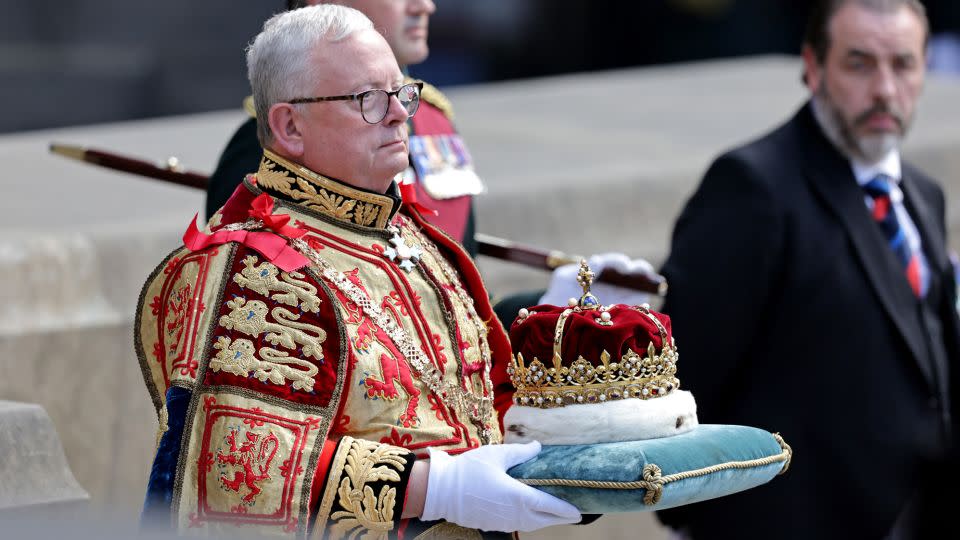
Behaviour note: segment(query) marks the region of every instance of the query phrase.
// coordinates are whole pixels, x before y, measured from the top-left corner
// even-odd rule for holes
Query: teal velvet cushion
[[[727,495],[762,485],[787,469],[791,455],[790,447],[778,436],[756,428],[732,425],[701,425],[690,432],[669,437],[636,441],[569,446],[544,446],[538,457],[508,470],[509,475],[576,505],[583,513],[604,513],[661,510]]]

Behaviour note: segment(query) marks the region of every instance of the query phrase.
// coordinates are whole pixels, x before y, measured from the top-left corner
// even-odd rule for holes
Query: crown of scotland
[[[670,318],[650,310],[648,306],[604,305],[589,291],[594,275],[583,260],[577,281],[583,288],[583,294],[579,300],[572,298],[567,308],[544,305],[521,311],[510,330],[514,353],[508,372],[515,388],[514,401],[519,405],[543,408],[560,407],[573,404],[596,403],[629,398],[648,399],[666,396],[679,388],[680,382],[676,376],[678,355],[676,345],[668,329]]]

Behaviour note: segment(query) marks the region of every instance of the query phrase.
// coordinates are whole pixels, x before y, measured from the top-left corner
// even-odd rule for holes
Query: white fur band
[[[646,400],[631,398],[592,404],[575,404],[553,408],[541,408],[513,405],[504,415],[505,443],[523,443],[536,440],[546,445],[571,445],[651,439],[675,435],[689,431],[698,425],[695,399],[689,391],[676,390],[666,396]]]

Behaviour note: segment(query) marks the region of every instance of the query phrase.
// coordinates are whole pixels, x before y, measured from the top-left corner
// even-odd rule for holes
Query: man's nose
[[[388,110],[382,122],[387,125],[392,126],[404,122],[409,118],[409,114],[397,96],[390,96],[388,104]]]
[[[407,9],[409,14],[416,15],[430,15],[434,13],[436,9],[435,3],[431,0],[408,0]]]
[[[896,80],[896,76],[891,66],[886,65],[882,65],[877,70],[871,82],[872,87],[871,90],[875,98],[887,101],[891,99],[895,96],[897,89]]]

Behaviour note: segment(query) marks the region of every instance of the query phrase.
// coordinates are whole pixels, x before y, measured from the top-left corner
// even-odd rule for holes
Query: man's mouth
[[[428,28],[426,24],[423,24],[418,21],[416,22],[408,23],[404,29],[404,34],[411,39],[426,39],[428,32]]]
[[[870,131],[881,132],[898,132],[903,130],[903,123],[899,115],[885,108],[883,109],[874,108],[874,109],[867,111],[859,116],[856,121],[856,125],[863,127]]]
[[[391,148],[395,146],[395,145],[399,145],[403,146],[406,142],[402,139],[395,139],[397,140],[390,141],[381,145],[381,148]]]
[[[880,131],[893,131],[899,129],[899,123],[894,116],[887,114],[876,114],[869,116],[863,124],[870,129]]]

